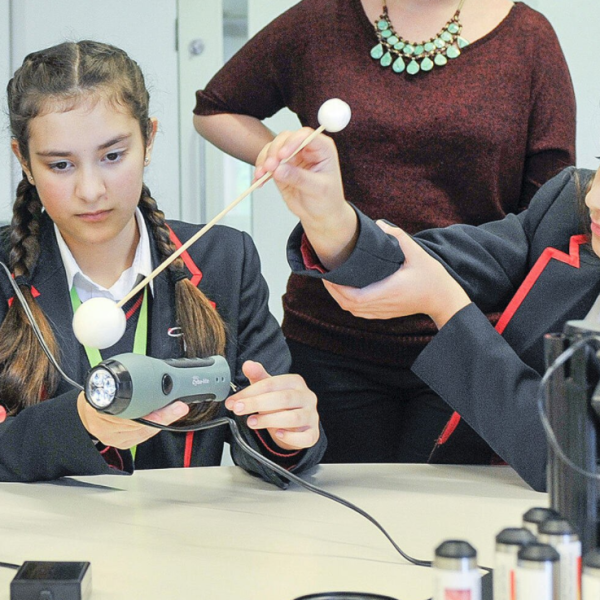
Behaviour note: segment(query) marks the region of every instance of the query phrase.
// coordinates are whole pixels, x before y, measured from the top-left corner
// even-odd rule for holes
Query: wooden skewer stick
[[[195,234],[189,239],[138,284],[123,298],[117,303],[117,307],[121,307],[133,297],[151,281],[165,269],[194,243],[207,232],[246,197],[272,177],[273,172],[267,172],[234,200]],[[307,145],[319,134],[326,128],[322,125],[306,138],[290,157],[282,161],[283,164],[291,159]]]

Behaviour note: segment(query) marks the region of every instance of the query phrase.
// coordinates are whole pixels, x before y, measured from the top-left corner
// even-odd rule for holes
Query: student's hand
[[[121,449],[128,449],[145,441],[159,433],[159,429],[149,427],[128,419],[124,419],[99,412],[86,401],[83,392],[78,395],[77,406],[79,415],[84,426],[89,433],[105,445]],[[169,425],[189,413],[189,406],[181,401],[177,401],[144,417],[146,419],[164,425]]]
[[[288,207],[301,221],[306,234],[323,265],[330,270],[343,262],[353,249],[358,232],[358,221],[355,211],[345,200],[337,152],[334,141],[327,136],[320,134],[288,162],[282,164],[283,160],[288,159],[313,130],[307,127],[295,132],[283,132],[263,148],[256,161],[255,181],[270,171]]]
[[[361,289],[338,285],[324,280],[326,288],[339,305],[356,316],[368,319],[387,319],[417,314],[428,314],[439,329],[459,311],[470,303],[470,299],[463,289],[437,260],[431,256],[408,235],[400,229],[379,221],[378,225],[383,231],[396,237],[405,255],[404,263],[397,272],[383,280]]]
[[[246,361],[243,366],[243,371],[251,385],[226,399],[226,407],[237,415],[250,415],[247,420],[248,427],[255,430],[266,429],[276,444],[283,449],[294,450],[312,447],[319,440],[319,418],[316,408],[317,400],[315,394],[309,390],[301,376],[292,374],[280,375],[271,377],[260,363],[252,361]]]

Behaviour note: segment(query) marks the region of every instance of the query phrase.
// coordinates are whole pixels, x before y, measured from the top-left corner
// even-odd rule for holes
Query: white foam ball
[[[349,123],[351,116],[351,110],[349,105],[344,101],[338,98],[334,98],[328,100],[322,104],[318,112],[317,118],[320,125],[325,127],[326,131],[333,133],[338,132],[345,128]]]
[[[81,344],[92,348],[103,349],[114,345],[124,334],[126,327],[126,318],[124,312],[114,301],[107,298],[93,298],[83,303],[76,311],[73,320],[73,328],[75,336]]]

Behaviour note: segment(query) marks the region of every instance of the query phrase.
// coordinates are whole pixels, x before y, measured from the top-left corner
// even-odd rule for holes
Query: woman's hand
[[[247,420],[248,427],[255,430],[266,429],[275,443],[284,450],[295,450],[312,447],[319,440],[319,418],[316,408],[317,400],[315,394],[309,390],[301,376],[292,374],[270,376],[260,363],[252,361],[246,361],[243,366],[243,370],[251,385],[226,399],[226,407],[237,415],[250,415]]]
[[[78,412],[84,426],[89,433],[105,445],[121,449],[128,449],[145,441],[159,433],[159,429],[149,427],[128,419],[124,419],[99,412],[90,405],[85,399],[84,393],[82,392],[78,395],[77,406]],[[177,401],[144,417],[146,419],[164,425],[169,425],[189,413],[189,406],[181,401]]]
[[[384,231],[397,239],[405,255],[405,262],[397,272],[383,280],[361,289],[338,285],[324,280],[326,287],[331,295],[341,307],[356,316],[368,319],[387,319],[417,314],[428,314],[439,329],[459,311],[470,303],[468,295],[446,270],[441,263],[431,256],[408,235],[400,229],[379,221],[378,226]]]
[[[268,172],[273,172],[273,177],[288,207],[301,221],[306,234],[323,265],[329,269],[334,268],[346,260],[354,246],[358,232],[356,213],[345,200],[336,147],[332,139],[322,134],[315,137],[310,143],[291,159],[292,154],[313,131],[308,127],[295,132],[284,132],[279,135],[261,151],[256,162],[255,181]]]

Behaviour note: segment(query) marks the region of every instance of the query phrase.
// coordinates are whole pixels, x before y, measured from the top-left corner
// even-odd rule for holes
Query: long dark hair
[[[9,83],[7,89],[11,133],[25,164],[29,163],[29,131],[31,120],[48,112],[71,110],[87,99],[108,101],[128,110],[139,123],[145,145],[149,143],[152,127],[149,117],[149,96],[140,67],[122,49],[92,41],[63,43],[28,55]],[[14,300],[0,328],[0,398],[11,414],[53,396],[60,378],[38,344],[23,308]],[[53,354],[57,355],[57,344],[50,325],[34,299],[27,281],[33,272],[40,255],[39,234],[42,205],[36,188],[24,173],[17,189],[9,238],[9,264]],[[206,356],[224,353],[226,335],[224,323],[205,295],[187,279],[180,276],[184,268],[183,260],[179,257],[169,267],[175,282],[175,305],[178,324],[183,330],[186,356]],[[171,255],[175,248],[169,237],[164,215],[158,208],[147,187],[142,185],[138,204],[149,224],[162,259]],[[185,421],[208,417],[213,410],[212,402],[207,408],[198,405]]]

